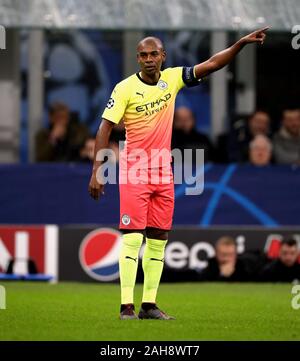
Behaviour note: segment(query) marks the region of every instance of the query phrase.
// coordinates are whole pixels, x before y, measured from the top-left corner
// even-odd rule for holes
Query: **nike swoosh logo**
[[[136,92],[136,94],[142,96],[144,99],[144,94],[142,93]]]
[[[135,261],[136,263],[137,258],[133,258],[129,256],[124,257],[127,259],[131,259]]]
[[[160,261],[163,262],[164,260],[164,258],[162,259],[150,258],[150,260]]]

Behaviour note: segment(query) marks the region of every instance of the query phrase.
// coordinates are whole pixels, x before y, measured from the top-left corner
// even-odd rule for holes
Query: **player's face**
[[[283,264],[289,267],[293,266],[296,262],[298,257],[298,250],[296,246],[293,246],[283,245],[280,250],[279,258]]]
[[[138,49],[137,58],[138,64],[140,65],[141,71],[149,76],[153,76],[154,75],[158,72],[160,71],[162,64],[165,60],[166,54],[164,50],[157,44],[154,42],[150,42],[152,43],[148,43],[140,45]]]

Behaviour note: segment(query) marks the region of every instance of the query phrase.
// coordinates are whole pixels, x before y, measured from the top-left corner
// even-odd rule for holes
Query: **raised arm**
[[[109,141],[110,135],[114,125],[115,124],[105,119],[102,119],[102,121],[96,136],[94,156],[92,175],[90,181],[88,189],[90,195],[93,199],[98,200],[100,196],[104,193],[104,183],[103,185],[100,180],[96,178],[98,168],[103,164],[103,161],[98,161],[96,160],[98,152],[104,149],[107,149],[109,145]]]
[[[213,72],[218,70],[229,64],[245,45],[252,43],[258,43],[263,44],[264,40],[266,36],[265,32],[270,28],[266,27],[261,29],[260,29],[249,34],[243,37],[230,47],[214,55],[206,61],[199,64],[194,67],[195,77],[198,79],[202,78],[208,75]]]

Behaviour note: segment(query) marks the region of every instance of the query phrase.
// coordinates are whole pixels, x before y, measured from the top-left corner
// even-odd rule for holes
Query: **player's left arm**
[[[270,28],[266,27],[255,31],[243,37],[230,47],[222,51],[217,53],[210,58],[206,61],[194,66],[194,75],[198,80],[222,68],[230,63],[238,53],[242,50],[245,45],[252,43],[258,43],[263,44],[266,36],[265,32]]]

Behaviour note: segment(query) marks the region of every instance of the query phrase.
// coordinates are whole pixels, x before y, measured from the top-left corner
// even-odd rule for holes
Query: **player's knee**
[[[146,237],[152,239],[163,240],[167,240],[168,238],[168,231],[163,230],[154,228],[147,228],[146,231]]]
[[[134,231],[136,232],[130,232],[123,234],[122,239],[123,239],[122,246],[123,244],[123,248],[129,248],[133,249],[137,248],[138,250],[141,246],[143,241],[144,234],[138,231]]]

